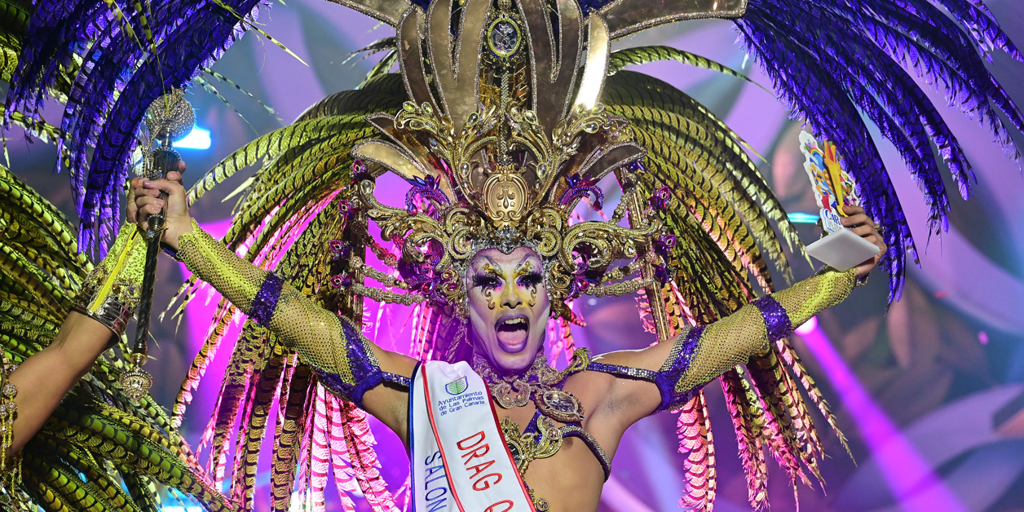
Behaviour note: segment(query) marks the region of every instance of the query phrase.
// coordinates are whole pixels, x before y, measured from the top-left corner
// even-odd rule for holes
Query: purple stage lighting
[[[967,510],[957,497],[950,491],[882,409],[873,399],[835,349],[823,331],[817,327],[817,319],[813,318],[796,330],[816,357],[848,411],[848,415],[853,419],[866,445],[878,461],[896,501],[902,510],[909,512],[966,512]]]

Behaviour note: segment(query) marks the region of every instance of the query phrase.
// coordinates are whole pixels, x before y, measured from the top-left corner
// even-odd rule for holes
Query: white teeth
[[[522,318],[514,318],[503,322],[503,325],[509,326],[513,326],[521,324],[526,324],[526,320]]]

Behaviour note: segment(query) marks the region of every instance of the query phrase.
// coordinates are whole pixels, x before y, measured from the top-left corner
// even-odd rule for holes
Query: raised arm
[[[72,387],[90,370],[98,357],[122,335],[138,300],[137,288],[141,281],[145,247],[134,225],[129,224],[122,227],[115,242],[105,258],[87,277],[73,303],[74,310],[68,314],[51,343],[25,360],[15,369],[10,367],[0,371],[0,401],[4,402],[0,416],[0,423],[12,422],[0,428],[12,430],[12,437],[0,436],[0,443],[7,456],[15,454],[36,434]],[[14,387],[2,386],[8,383]]]
[[[740,364],[746,364],[750,358],[768,350],[769,344],[790,335],[794,329],[821,311],[842,302],[849,294],[858,279],[865,278],[878,261],[877,257],[843,273],[827,269],[786,289],[755,300],[724,319],[705,326],[695,326],[676,336],[671,343],[662,343],[643,350],[615,352],[596,358],[589,369],[618,376],[609,392],[610,400],[620,411],[624,404],[630,414],[623,415],[630,424],[652,412],[674,409],[684,404],[705,384]],[[844,222],[853,231],[879,246],[881,255],[884,247],[874,225],[859,208],[852,208]]]
[[[656,374],[661,399],[656,410],[661,411],[680,407],[702,386],[740,364],[745,364],[752,357],[767,351],[771,343],[790,335],[795,327],[802,324],[818,313],[843,301],[851,292],[855,282],[855,269],[844,272],[825,271],[798,283],[792,287],[755,300],[728,317],[707,326],[695,327],[677,337],[673,344],[672,353]]]
[[[167,193],[166,229],[162,240],[174,250],[192,272],[211,285],[260,325],[267,327],[314,368],[323,383],[335,394],[353,402],[385,423],[404,439],[406,434],[408,380],[415,366],[415,359],[381,349],[361,335],[358,329],[348,321],[320,307],[274,273],[259,268],[238,256],[204,231],[188,216],[183,189],[179,183],[165,180],[146,182],[138,178],[132,184],[137,200],[129,209],[129,218],[143,223],[149,214],[157,213],[164,203],[159,197],[160,190]],[[388,382],[395,386],[381,386]]]

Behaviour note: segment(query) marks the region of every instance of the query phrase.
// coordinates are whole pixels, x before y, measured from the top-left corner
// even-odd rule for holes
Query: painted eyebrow
[[[517,267],[514,273],[514,278],[518,279],[533,272],[534,270],[532,261],[528,260],[520,263]]]
[[[500,267],[492,263],[494,262],[488,262],[483,265],[482,270],[487,274],[497,278],[501,278],[504,277]]]

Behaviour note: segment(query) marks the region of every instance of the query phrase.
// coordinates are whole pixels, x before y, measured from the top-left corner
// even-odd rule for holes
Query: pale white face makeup
[[[478,252],[471,261],[467,272],[466,283],[470,322],[470,338],[475,348],[497,368],[507,371],[520,371],[529,367],[538,351],[542,348],[547,321],[550,315],[550,305],[543,279],[543,269],[541,259],[532,249],[521,247],[507,255],[496,249],[489,249]]]

